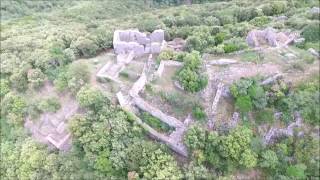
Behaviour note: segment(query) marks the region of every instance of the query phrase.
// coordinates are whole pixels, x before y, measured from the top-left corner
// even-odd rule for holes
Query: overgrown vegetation
[[[204,108],[184,97],[174,94],[160,93],[161,98],[174,107],[189,109],[195,119],[199,120],[186,134],[184,141],[188,148],[190,156],[190,163],[186,161],[179,163],[165,146],[149,140],[143,131],[126,112],[113,105],[101,91],[90,86],[90,70],[86,61],[76,59],[96,56],[101,51],[112,48],[113,31],[117,29],[136,28],[150,32],[158,28],[165,29],[167,41],[180,37],[186,40],[186,52],[164,51],[158,56],[158,60],[175,60],[185,63],[176,78],[185,90],[193,93],[201,91],[207,84],[207,77],[203,73],[201,56],[206,53],[221,55],[247,49],[245,38],[248,31],[255,28],[273,27],[282,30],[289,29],[300,32],[305,41],[296,47],[305,50],[312,48],[319,52],[319,14],[311,12],[311,7],[320,7],[317,0],[302,1],[298,0],[262,1],[246,0],[242,1],[198,0],[189,1],[173,0],[149,0],[59,1],[28,1],[14,0],[1,2],[1,62],[0,66],[1,130],[1,152],[0,175],[1,179],[162,179],[208,179],[231,178],[234,173],[254,169],[268,179],[310,179],[319,177],[319,137],[313,133],[312,127],[318,127],[320,119],[319,104],[319,76],[310,82],[306,82],[296,87],[292,87],[280,81],[268,86],[260,86],[260,79],[243,79],[231,86],[231,90],[237,110],[241,112],[242,123],[234,129],[217,129],[210,131],[204,127]],[[32,98],[28,94],[37,94],[48,83],[53,83],[56,90],[60,93],[71,93],[81,106],[82,115],[76,115],[68,121],[73,140],[72,150],[65,153],[51,150],[32,139],[23,126],[26,118],[36,119],[40,113],[53,113],[60,110],[62,103],[58,97],[52,96]],[[292,121],[294,112],[300,112],[308,129],[303,136],[296,134],[292,137],[280,139],[276,144],[264,146],[257,131],[257,125],[272,125],[276,120],[274,116],[275,112],[281,112],[280,123]],[[153,117],[144,113],[144,120],[163,131],[170,130]],[[244,60],[258,63],[264,60],[259,54],[248,53],[243,56]],[[303,62],[313,64],[316,59],[308,54],[300,57]],[[282,16],[286,16],[283,21],[277,19]],[[123,71],[122,77],[130,76]],[[299,69],[300,65],[296,64],[294,69]]]

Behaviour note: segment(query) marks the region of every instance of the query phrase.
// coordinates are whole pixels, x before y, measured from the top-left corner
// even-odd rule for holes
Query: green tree
[[[241,155],[241,157],[239,163],[240,164],[247,168],[252,168],[256,166],[257,162],[257,156],[254,152],[249,149],[246,149]]]
[[[206,133],[205,129],[197,125],[192,127],[191,127],[187,132],[185,136],[184,141],[189,149],[192,151],[197,150],[201,150],[205,148],[206,140]]]
[[[240,126],[238,126],[238,127],[234,129],[226,136],[222,137],[221,143],[222,142],[221,152],[223,156],[233,159],[235,161],[240,161],[242,154],[250,148],[250,144],[253,134],[251,130],[246,127]]]
[[[37,88],[41,87],[44,83],[45,80],[45,76],[40,69],[30,69],[28,72],[27,76],[28,80],[28,81],[31,85],[32,88]]]
[[[239,109],[240,112],[245,113],[246,113],[252,110],[253,108],[252,102],[250,97],[248,96],[240,96],[242,97],[238,97],[236,100],[235,106]]]
[[[77,97],[77,100],[81,106],[86,108],[90,108],[97,111],[99,109],[103,106],[103,103],[105,98],[101,92],[97,89],[87,86],[83,86],[77,94],[76,99]]]
[[[0,98],[3,98],[6,94],[10,92],[10,90],[9,81],[5,79],[0,79]]]
[[[21,97],[15,94],[10,92],[11,93],[6,94],[3,99],[1,103],[1,114],[6,117],[9,123],[20,125],[23,123],[26,112],[26,109],[27,105],[24,99]]]
[[[177,180],[182,178],[183,177],[182,173],[173,157],[169,155],[164,153],[160,150],[156,150],[151,156],[149,160],[149,162],[147,166],[141,167],[141,172],[143,172],[143,177],[147,179],[168,179]]]
[[[288,167],[286,171],[286,175],[292,178],[304,179],[306,176],[304,171],[306,170],[306,166],[303,164],[295,164],[297,165],[292,165]]]
[[[271,150],[268,150],[262,153],[262,157],[260,161],[260,167],[265,168],[272,170],[275,170],[278,165],[279,165],[279,161],[277,156],[275,152]]]

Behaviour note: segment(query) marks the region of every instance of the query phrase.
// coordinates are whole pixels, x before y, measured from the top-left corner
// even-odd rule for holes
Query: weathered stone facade
[[[164,39],[164,31],[159,29],[160,30],[156,30],[149,35],[142,33],[137,30],[116,30],[114,33],[113,44],[114,50],[116,54],[127,54],[132,51],[134,52],[135,56],[141,56],[145,54],[151,53],[153,54],[158,53],[162,52],[161,51],[164,47],[166,43]]]

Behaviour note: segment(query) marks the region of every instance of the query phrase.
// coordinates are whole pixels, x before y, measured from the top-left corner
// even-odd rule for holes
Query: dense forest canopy
[[[319,22],[320,12],[318,0],[281,0],[277,1],[231,0],[110,0],[77,1],[61,0],[43,1],[3,0],[1,4],[1,63],[0,67],[1,129],[1,150],[0,175],[1,179],[165,179],[318,179],[320,164],[319,124],[320,120],[319,101],[319,71],[320,33]],[[117,104],[115,93],[126,88],[109,85],[110,80],[103,82],[96,80],[95,76],[105,59],[117,57],[112,51],[114,31],[120,29],[135,29],[150,35],[154,30],[163,29],[166,42],[185,42],[182,50],[166,49],[155,55],[152,64],[158,69],[163,62],[176,63],[174,72],[162,74],[173,77],[147,82],[141,95],[148,103],[156,102],[154,106],[180,119],[193,119],[193,123],[185,130],[182,141],[188,153],[187,157],[182,156],[160,140],[154,140],[144,122],[165,135],[174,132],[174,128],[164,123],[157,117],[140,109],[135,114]],[[41,122],[45,117],[55,119],[60,115],[66,120],[66,131],[73,140],[66,152],[38,140],[29,125]],[[270,28],[289,37],[300,34],[289,46],[272,49],[268,47],[254,48],[247,43],[247,37],[251,30],[264,30]],[[225,84],[220,100],[226,103],[218,106],[213,129],[207,125],[213,118],[204,101],[218,102],[219,80]],[[120,72],[119,76],[122,81],[138,80],[140,75],[134,70],[145,67],[139,64],[134,68]],[[266,140],[268,133],[278,130],[284,133],[274,140]],[[268,77],[279,71],[283,77],[264,84]],[[221,64],[221,59],[236,65]],[[231,123],[232,113],[239,118]],[[232,73],[221,73],[230,68]],[[172,90],[167,81],[177,89]],[[254,70],[260,73],[250,75]],[[76,113],[68,115],[75,108]],[[212,81],[215,75],[220,77]]]

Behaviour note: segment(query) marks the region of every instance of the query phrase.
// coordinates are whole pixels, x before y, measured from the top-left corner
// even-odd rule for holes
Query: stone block
[[[161,52],[161,44],[156,42],[152,42],[154,43],[151,43],[151,53],[156,54]]]
[[[151,33],[150,37],[151,43],[156,42],[162,43],[160,42],[164,41],[164,30],[156,30],[152,33]]]

